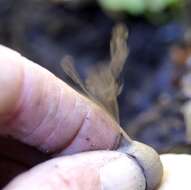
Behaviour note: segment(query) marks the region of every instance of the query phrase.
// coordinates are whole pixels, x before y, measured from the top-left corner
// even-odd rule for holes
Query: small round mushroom
[[[125,153],[133,158],[142,169],[143,175],[145,176],[146,184],[146,189],[148,190],[152,190],[156,188],[160,183],[162,179],[163,171],[163,167],[159,156],[155,150],[148,146],[142,143],[136,141],[132,141],[122,130],[122,137],[120,145],[118,149],[118,151]]]

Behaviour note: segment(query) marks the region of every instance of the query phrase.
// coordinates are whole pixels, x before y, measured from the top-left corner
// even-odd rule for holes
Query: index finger
[[[103,149],[112,149],[117,146],[120,138],[120,131],[116,122],[103,110],[95,104],[84,97],[48,71],[17,53],[2,46],[0,48],[0,131],[0,135],[3,136],[9,135],[25,143],[33,146],[45,152],[51,153],[58,152],[62,152],[65,154],[69,154],[84,151]]]

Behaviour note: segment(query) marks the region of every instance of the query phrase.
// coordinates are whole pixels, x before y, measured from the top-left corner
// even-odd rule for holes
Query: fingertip
[[[120,131],[117,124],[106,112],[70,87],[47,70],[33,62],[23,57],[18,53],[0,45],[0,123],[4,122],[0,134],[12,136],[14,138],[27,144],[35,147],[47,153],[51,153],[60,152],[64,149],[66,154],[74,153],[84,151],[103,149],[113,149],[114,145],[118,144],[118,138],[120,135]],[[91,113],[88,115],[85,113]]]

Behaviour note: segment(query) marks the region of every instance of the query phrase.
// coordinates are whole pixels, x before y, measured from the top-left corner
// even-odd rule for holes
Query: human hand
[[[11,136],[20,141],[33,146],[45,153],[53,154],[58,153],[63,155],[92,150],[113,149],[118,146],[120,135],[119,129],[116,123],[103,111],[97,106],[71,88],[52,74],[46,70],[24,58],[17,53],[2,46],[0,48],[0,93],[0,124],[1,128],[0,133],[1,136]],[[6,170],[9,170],[8,165]]]
[[[184,155],[172,154],[165,154],[160,156],[161,160],[163,164],[164,171],[163,174],[163,178],[160,187],[156,190],[175,190],[186,189],[184,190],[190,189],[191,185],[190,174],[191,176],[191,157],[190,155],[182,154]]]
[[[98,151],[82,153],[79,152],[98,150],[114,149],[118,146],[120,138],[120,132],[119,127],[115,121],[105,112],[95,104],[76,92],[62,81],[57,78],[45,69],[22,57],[17,53],[5,47],[0,47],[0,128],[0,136],[11,136],[24,143],[35,147],[43,152],[58,155],[68,155],[76,153],[80,153],[72,156],[67,156],[55,158],[37,166],[16,178],[4,188],[5,190],[40,189],[56,190],[61,188],[64,189],[86,189],[90,190],[107,189],[113,189],[124,190],[129,189],[140,190],[145,189],[146,184],[144,174],[140,166],[129,156],[124,153],[113,151]],[[163,182],[159,190],[165,190],[172,189],[172,184],[176,186],[176,180],[172,177],[173,183],[169,183],[169,177],[173,176],[168,169],[168,163],[162,158],[166,169],[164,175]],[[169,159],[172,160],[177,160],[177,158]]]

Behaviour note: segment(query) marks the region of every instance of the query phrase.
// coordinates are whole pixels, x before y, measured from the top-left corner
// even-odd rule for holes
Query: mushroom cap
[[[159,156],[157,152],[152,148],[142,143],[135,141],[131,141],[131,143],[129,143],[129,141],[124,138],[121,142],[121,146],[117,150],[127,154],[133,158],[135,159],[138,164],[142,169],[142,171],[145,177],[146,183],[146,189],[148,190],[152,190],[156,188],[160,183],[162,179],[163,171],[163,167]]]

